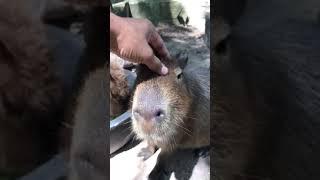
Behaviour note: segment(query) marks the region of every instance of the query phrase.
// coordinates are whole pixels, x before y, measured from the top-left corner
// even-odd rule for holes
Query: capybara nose
[[[140,108],[134,109],[133,114],[135,120],[140,121],[149,121],[160,122],[165,119],[166,114],[164,110],[161,108],[147,107],[143,107],[145,108]]]

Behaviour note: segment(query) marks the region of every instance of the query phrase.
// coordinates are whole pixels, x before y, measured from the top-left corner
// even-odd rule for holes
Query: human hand
[[[143,157],[139,157],[138,155],[142,148],[146,148],[147,144],[146,142],[141,143],[135,147],[127,151],[121,153],[117,155],[110,159],[110,180],[147,180],[149,175],[155,166],[157,161],[158,155],[160,154],[161,150],[162,149],[158,149],[151,157],[144,161]]]
[[[113,52],[119,56],[129,61],[136,63],[141,63],[146,65],[152,70],[158,73],[163,75],[167,74],[168,70],[161,62],[159,59],[166,58],[170,56],[168,51],[164,44],[163,40],[157,32],[155,28],[150,21],[145,19],[141,19],[127,18],[119,17],[111,13],[110,16],[110,30],[111,40],[110,45]]]

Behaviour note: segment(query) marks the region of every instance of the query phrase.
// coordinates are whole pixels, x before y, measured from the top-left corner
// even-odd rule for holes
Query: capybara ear
[[[217,53],[221,54],[226,52],[227,50],[227,40],[229,36],[231,33],[231,29],[229,24],[221,17],[218,16],[214,18],[213,23],[213,43],[214,51]]]
[[[124,7],[123,12],[124,17],[133,17],[131,11],[129,3],[130,2],[126,2]]]
[[[188,62],[188,54],[186,50],[181,50],[183,51],[179,51],[175,56],[175,60],[176,58],[179,67],[183,70],[187,64]]]
[[[176,67],[174,70],[174,72],[177,78],[180,79],[182,73],[182,69],[180,67]]]

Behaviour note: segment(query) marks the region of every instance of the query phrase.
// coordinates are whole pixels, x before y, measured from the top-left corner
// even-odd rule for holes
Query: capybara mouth
[[[155,124],[152,122],[143,121],[139,123],[139,125],[143,133],[147,135],[155,134],[156,130],[155,129]]]

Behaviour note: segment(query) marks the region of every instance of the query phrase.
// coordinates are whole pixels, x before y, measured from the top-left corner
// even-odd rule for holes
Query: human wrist
[[[122,28],[122,25],[123,21],[122,17],[116,15],[112,13],[110,13],[110,44],[111,50],[116,50],[117,48],[117,39],[119,35]]]
[[[116,36],[118,35],[120,30],[121,30],[122,17],[116,15],[112,13],[110,13],[110,32],[111,34]]]

